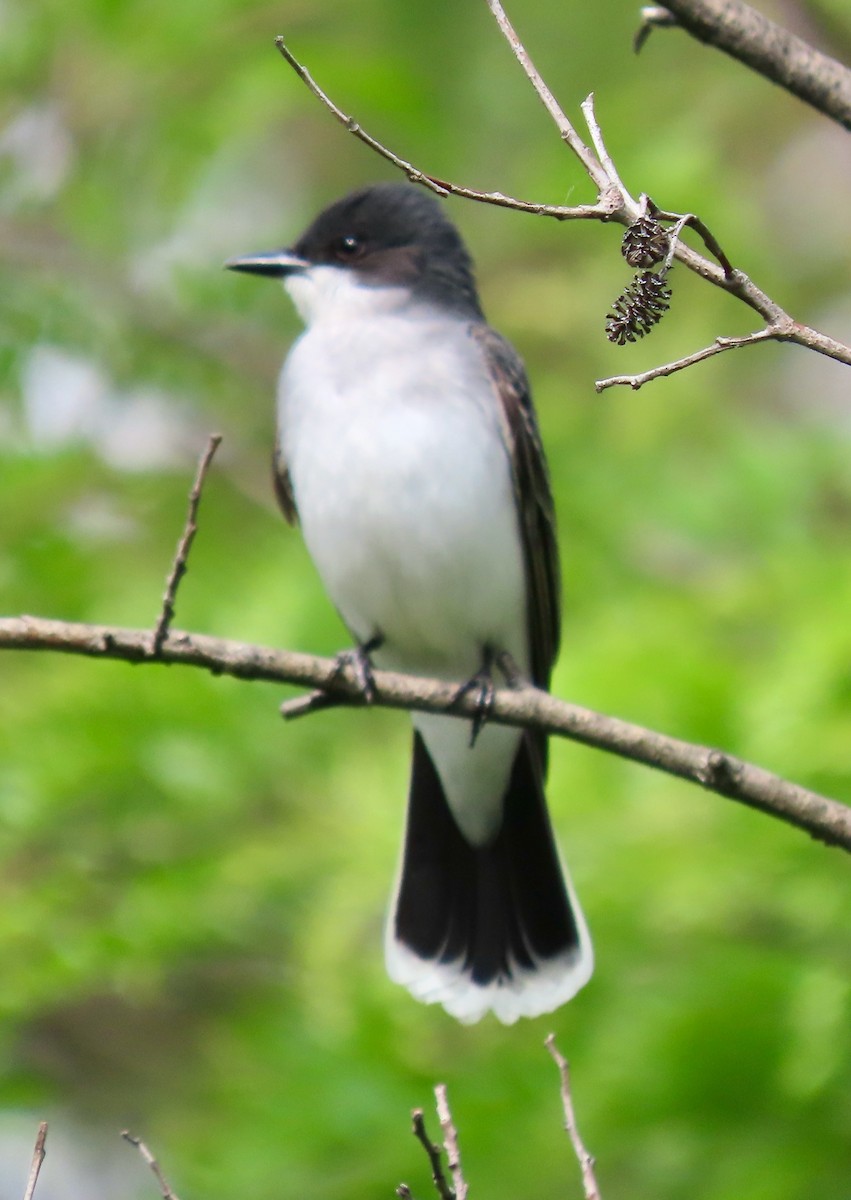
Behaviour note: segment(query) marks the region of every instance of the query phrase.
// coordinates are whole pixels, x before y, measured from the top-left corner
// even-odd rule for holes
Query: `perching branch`
[[[758,72],[851,131],[851,69],[835,59],[819,51],[741,0],[666,0],[664,8],[655,7],[642,10],[643,24],[637,36],[637,49],[645,40],[650,28],[678,26],[702,42],[714,46]]]
[[[804,830],[820,841],[851,851],[851,808],[713,748],[689,743],[559,699],[535,688],[497,689],[489,719],[501,724],[534,728],[618,755],[693,782]],[[79,624],[23,616],[0,619],[0,650],[47,650],[134,663],[182,664],[239,678],[291,684],[328,691],[336,703],[357,705],[363,702],[355,670],[334,660],[171,630],[154,658],[151,654],[150,630]],[[459,684],[375,670],[376,706],[453,715],[471,720],[477,713],[477,700],[472,694],[458,695]]]
[[[561,220],[588,219],[618,222],[629,227],[648,210],[647,196],[633,197],[627,190],[608,151],[594,109],[592,95],[581,104],[593,149],[585,143],[541,76],[506,15],[500,0],[485,0],[489,8],[525,74],[553,120],[563,141],[574,153],[597,190],[597,203],[566,207],[521,200],[496,192],[484,192],[449,182],[424,171],[385,146],[336,105],[292,53],[281,36],[275,39],[278,50],[314,95],[347,130],[417,183],[440,195],[451,195]],[[618,383],[636,388],[649,379],[671,374],[735,346],[771,340],[796,344],[851,366],[851,347],[794,319],[744,274],[725,259],[716,262],[692,249],[678,236],[672,238],[673,256],[696,274],[740,300],[763,318],[764,327],[743,338],[718,338],[711,346],[641,375],[616,376],[596,382],[597,392]],[[716,254],[717,243],[703,223],[691,216],[690,223],[698,230],[711,254]],[[671,213],[658,214],[661,219],[685,225],[685,219]]]

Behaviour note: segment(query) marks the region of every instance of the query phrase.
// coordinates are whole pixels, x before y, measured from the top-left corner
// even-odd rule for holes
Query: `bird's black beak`
[[[288,249],[265,252],[229,259],[223,266],[228,269],[272,277],[281,278],[304,271],[310,266],[310,262]]]

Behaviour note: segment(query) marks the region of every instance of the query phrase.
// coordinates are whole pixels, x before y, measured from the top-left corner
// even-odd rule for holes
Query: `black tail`
[[[422,1000],[439,1002],[462,1020],[474,1021],[490,1008],[505,1022],[551,1010],[570,998],[587,980],[592,970],[592,954],[585,923],[559,859],[544,799],[540,745],[527,732],[520,742],[505,797],[503,821],[497,834],[486,846],[471,845],[461,833],[448,806],[438,775],[419,732],[415,734],[406,837],[398,888],[388,930],[387,951],[389,973]]]

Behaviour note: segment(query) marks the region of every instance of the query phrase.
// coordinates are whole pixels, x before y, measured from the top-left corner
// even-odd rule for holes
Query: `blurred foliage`
[[[428,1166],[408,1133],[410,1107],[429,1104],[434,1081],[448,1082],[469,1178],[482,1198],[579,1195],[578,1173],[561,1130],[557,1077],[541,1043],[551,1028],[572,1062],[576,1104],[606,1197],[706,1200],[846,1200],[851,1169],[851,891],[847,859],[788,828],[684,784],[565,742],[553,747],[552,810],[596,939],[598,974],[573,1004],[535,1023],[461,1028],[384,978],[380,926],[401,836],[409,733],[400,714],[337,712],[282,728],[275,689],[181,671],[3,653],[0,704],[0,1196],[20,1195],[37,1118],[74,1137],[48,1158],[38,1195],[91,1196],[152,1195],[153,1181],[114,1135],[127,1124],[155,1147],[179,1193],[198,1198],[389,1195],[400,1179],[429,1194]],[[220,272],[224,257],[288,241],[323,202],[390,170],[322,112],[273,49],[280,31],[340,105],[405,156],[440,176],[555,203],[592,198],[479,0],[292,0],[280,5],[227,0],[6,0],[0,3],[0,592],[4,611],[135,625],[153,625],[197,457],[211,428],[226,436],[202,503],[200,533],[178,604],[178,625],[219,635],[332,653],[346,641],[299,543],[275,512],[267,477],[275,370],[298,323],[278,289]],[[604,341],[605,313],[629,277],[614,228],[554,223],[451,201],[477,260],[486,310],[528,361],[557,491],[565,575],[565,647],[553,687],[561,695],[689,739],[711,743],[851,802],[851,392],[847,370],[797,349],[769,346],[728,355],[642,390],[593,393],[594,378],[649,366],[753,326],[748,311],[675,268],[672,310],[645,343],[619,350]],[[700,212],[733,259],[796,316],[848,340],[851,330],[847,204],[851,167],[846,134],[733,62],[673,32],[654,35],[639,59],[629,49],[638,11],[632,0],[565,6],[530,0],[511,13],[540,69],[571,114],[592,88],[611,150],[633,192],[648,190],[663,207]],[[796,14],[804,35],[851,39],[846,10],[840,0]]]

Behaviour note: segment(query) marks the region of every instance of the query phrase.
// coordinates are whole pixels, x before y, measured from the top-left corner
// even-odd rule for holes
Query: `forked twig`
[[[432,1141],[428,1135],[422,1109],[415,1109],[412,1114],[412,1132],[423,1147],[428,1159],[436,1192],[440,1200],[466,1200],[468,1189],[461,1166],[457,1133],[450,1113],[445,1085],[439,1084],[435,1086],[436,1107],[444,1140],[443,1151],[446,1155],[448,1169],[452,1179],[452,1185],[448,1182],[443,1168],[441,1147]],[[396,1192],[401,1200],[412,1200],[410,1189],[404,1182],[397,1187]]]
[[[422,185],[439,196],[449,195],[538,215],[544,215],[561,219],[601,219],[610,217],[619,205],[609,195],[596,205],[557,206],[522,200],[495,191],[484,192],[441,179],[422,170],[398,155],[370,134],[351,116],[342,111],[318,84],[304,65],[294,56],[281,35],[275,38],[276,47],[310,91],[351,134],[404,173],[411,182]]]
[[[424,1114],[422,1109],[415,1109],[412,1114],[412,1132],[423,1147],[429,1160],[434,1185],[441,1200],[455,1200],[455,1195],[445,1176],[441,1159],[441,1147],[431,1141],[425,1126]]]
[[[677,241],[683,228],[688,225],[700,236],[710,254],[717,260],[729,281],[734,282],[735,270],[716,237],[700,218],[693,213],[679,214],[662,210],[647,195],[642,195],[641,200],[649,214],[659,220],[675,223],[674,229],[669,232],[672,244],[671,255],[666,262],[666,269],[670,268]]]

